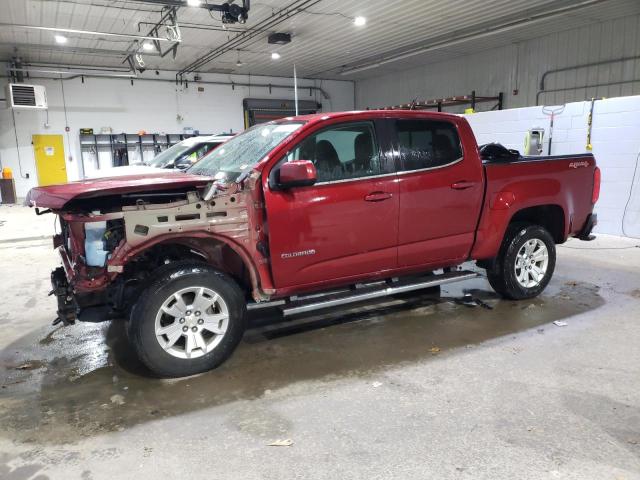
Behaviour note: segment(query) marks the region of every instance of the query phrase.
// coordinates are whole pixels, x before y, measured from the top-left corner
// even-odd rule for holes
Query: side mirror
[[[279,173],[278,186],[279,188],[284,189],[295,187],[311,186],[317,182],[317,172],[313,163],[308,160],[295,160],[297,161],[286,162],[281,165],[278,172]]]

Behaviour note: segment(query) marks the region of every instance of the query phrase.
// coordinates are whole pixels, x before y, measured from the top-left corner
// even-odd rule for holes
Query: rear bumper
[[[576,236],[579,240],[590,241],[596,238],[592,233],[593,228],[597,225],[597,214],[592,213],[588,216],[586,221],[581,231]]]

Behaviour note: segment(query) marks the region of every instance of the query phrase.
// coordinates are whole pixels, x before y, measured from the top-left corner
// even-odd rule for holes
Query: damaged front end
[[[135,192],[104,190],[103,195],[77,196],[66,201],[63,206],[53,205],[52,211],[60,217],[60,232],[54,236],[54,246],[59,252],[63,264],[51,273],[52,291],[58,301],[57,317],[53,324],[73,324],[76,320],[93,322],[126,317],[134,303],[164,265],[185,259],[203,261],[229,273],[255,297],[258,293],[258,272],[253,268],[255,256],[264,257],[259,248],[264,241],[260,229],[251,229],[252,217],[262,215],[261,205],[259,190],[254,188],[259,172],[252,172],[241,182],[213,186],[211,179],[197,178],[192,184],[169,190],[161,187],[154,191]],[[31,194],[28,198],[32,206],[51,208],[44,202],[35,203]]]
[[[91,212],[65,211],[59,212],[60,232],[54,236],[54,246],[58,251],[63,265],[54,270],[51,275],[52,289],[50,294],[56,296],[58,305],[57,316],[54,325],[61,323],[66,325],[73,324],[77,318],[83,321],[100,321],[118,317],[121,313],[113,302],[111,289],[107,288],[111,282],[107,265],[110,256],[125,239],[124,219],[120,213],[114,212],[103,214],[97,209]]]

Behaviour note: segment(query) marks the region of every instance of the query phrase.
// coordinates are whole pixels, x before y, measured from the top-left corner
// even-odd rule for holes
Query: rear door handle
[[[472,187],[476,185],[476,183],[475,182],[465,181],[460,181],[453,183],[451,186],[452,189],[461,190],[467,189]]]
[[[377,202],[392,198],[392,194],[387,192],[383,192],[377,191],[379,192],[373,192],[369,194],[364,197],[365,201],[372,202]]]

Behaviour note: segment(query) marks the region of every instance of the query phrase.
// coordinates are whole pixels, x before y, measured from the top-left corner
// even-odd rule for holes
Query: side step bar
[[[479,273],[470,271],[455,271],[432,276],[416,278],[394,282],[379,282],[371,286],[364,285],[356,289],[322,296],[313,295],[308,298],[299,298],[280,306],[284,316],[290,316],[327,308],[374,299],[396,294],[424,289],[478,277]]]

